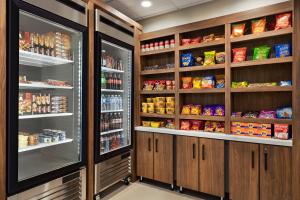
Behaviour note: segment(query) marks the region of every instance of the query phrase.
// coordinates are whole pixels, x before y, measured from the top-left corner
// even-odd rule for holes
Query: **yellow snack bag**
[[[200,77],[195,77],[193,80],[193,88],[197,89],[201,89],[201,83],[202,81]]]

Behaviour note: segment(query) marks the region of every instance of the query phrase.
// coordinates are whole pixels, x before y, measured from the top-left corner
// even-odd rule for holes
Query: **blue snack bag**
[[[275,48],[275,52],[276,58],[285,57],[291,56],[292,55],[292,51],[291,44],[289,43],[285,44],[277,44],[273,47]]]
[[[193,66],[195,62],[194,57],[193,58],[192,53],[187,53],[185,54],[181,54],[181,67],[184,67]]]

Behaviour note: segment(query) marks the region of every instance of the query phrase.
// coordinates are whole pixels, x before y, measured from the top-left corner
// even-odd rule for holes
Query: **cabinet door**
[[[201,138],[199,141],[200,155],[199,162],[199,191],[204,193],[211,194],[216,196],[223,197],[224,195],[225,180],[224,169],[224,141],[222,140],[207,139]]]
[[[137,175],[140,176],[151,179],[153,179],[153,133],[143,132],[137,132],[137,144],[136,142],[137,150]]]
[[[268,199],[277,200],[291,200],[291,192],[292,194],[291,187],[292,189],[291,180],[291,148],[287,147],[283,147],[268,145],[261,145],[260,152],[260,200],[270,200]]]
[[[154,134],[154,180],[160,181],[160,182],[172,184],[173,182],[173,135],[161,134]]]
[[[255,144],[238,142],[230,142],[229,147],[229,192],[230,200],[259,200],[259,145]]]
[[[176,175],[177,185],[185,188],[193,190],[198,191],[199,188],[198,183],[198,150],[198,138],[193,137],[181,136],[177,136],[176,139]]]

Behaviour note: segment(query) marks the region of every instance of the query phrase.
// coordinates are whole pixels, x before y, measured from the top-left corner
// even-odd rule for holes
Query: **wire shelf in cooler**
[[[26,115],[19,115],[19,119],[34,119],[43,118],[58,117],[71,116],[74,114],[72,113],[52,113],[50,114],[42,114]]]
[[[103,67],[102,65],[101,70],[104,72],[111,72],[120,73],[124,73],[124,71],[110,68],[106,67]]]
[[[105,135],[109,134],[123,131],[125,129],[116,129],[112,130],[103,132],[101,132],[101,135]]]
[[[70,139],[68,138],[62,141],[57,142],[45,143],[41,143],[36,145],[24,147],[23,148],[19,148],[18,152],[20,152],[18,153],[24,152],[40,149],[44,148],[58,145],[63,144],[69,143],[73,141],[73,139]]]
[[[117,148],[112,149],[108,151],[101,153],[99,154],[103,155],[117,150],[131,146],[129,145],[124,145],[122,146],[121,146]]]
[[[119,112],[123,112],[122,108],[121,110],[101,110],[101,113],[108,113]]]
[[[101,92],[109,92],[122,93],[124,92],[124,90],[120,90],[110,89],[101,89]]]
[[[19,89],[65,89],[72,90],[73,88],[74,87],[66,86],[58,86],[50,85],[42,83],[40,83],[32,82],[31,84],[23,83],[19,83]]]

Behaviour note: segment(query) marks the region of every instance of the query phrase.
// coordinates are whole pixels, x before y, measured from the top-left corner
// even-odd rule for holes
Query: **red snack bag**
[[[197,44],[201,42],[201,37],[195,37],[197,38],[192,38],[190,44]]]
[[[245,26],[246,24],[244,23],[240,23],[242,24],[233,24],[232,27],[232,37],[238,37],[244,35],[245,30]]]
[[[281,139],[285,140],[289,139],[289,125],[287,124],[274,124],[274,137],[277,139]]]
[[[203,122],[198,120],[192,120],[191,125],[192,123],[191,130],[203,130]]]
[[[275,30],[283,29],[286,28],[291,27],[291,13],[283,13],[285,14],[280,14],[276,15],[276,21]]]
[[[265,17],[260,19],[254,20],[252,20],[252,33],[254,34],[258,33],[265,32],[266,28],[266,19]]]
[[[181,125],[180,129],[183,130],[190,130],[191,126],[191,122],[188,120],[183,120],[181,121]]]
[[[236,48],[232,49],[233,53],[233,62],[242,62],[246,60],[246,55],[247,47],[242,47],[244,48]]]

